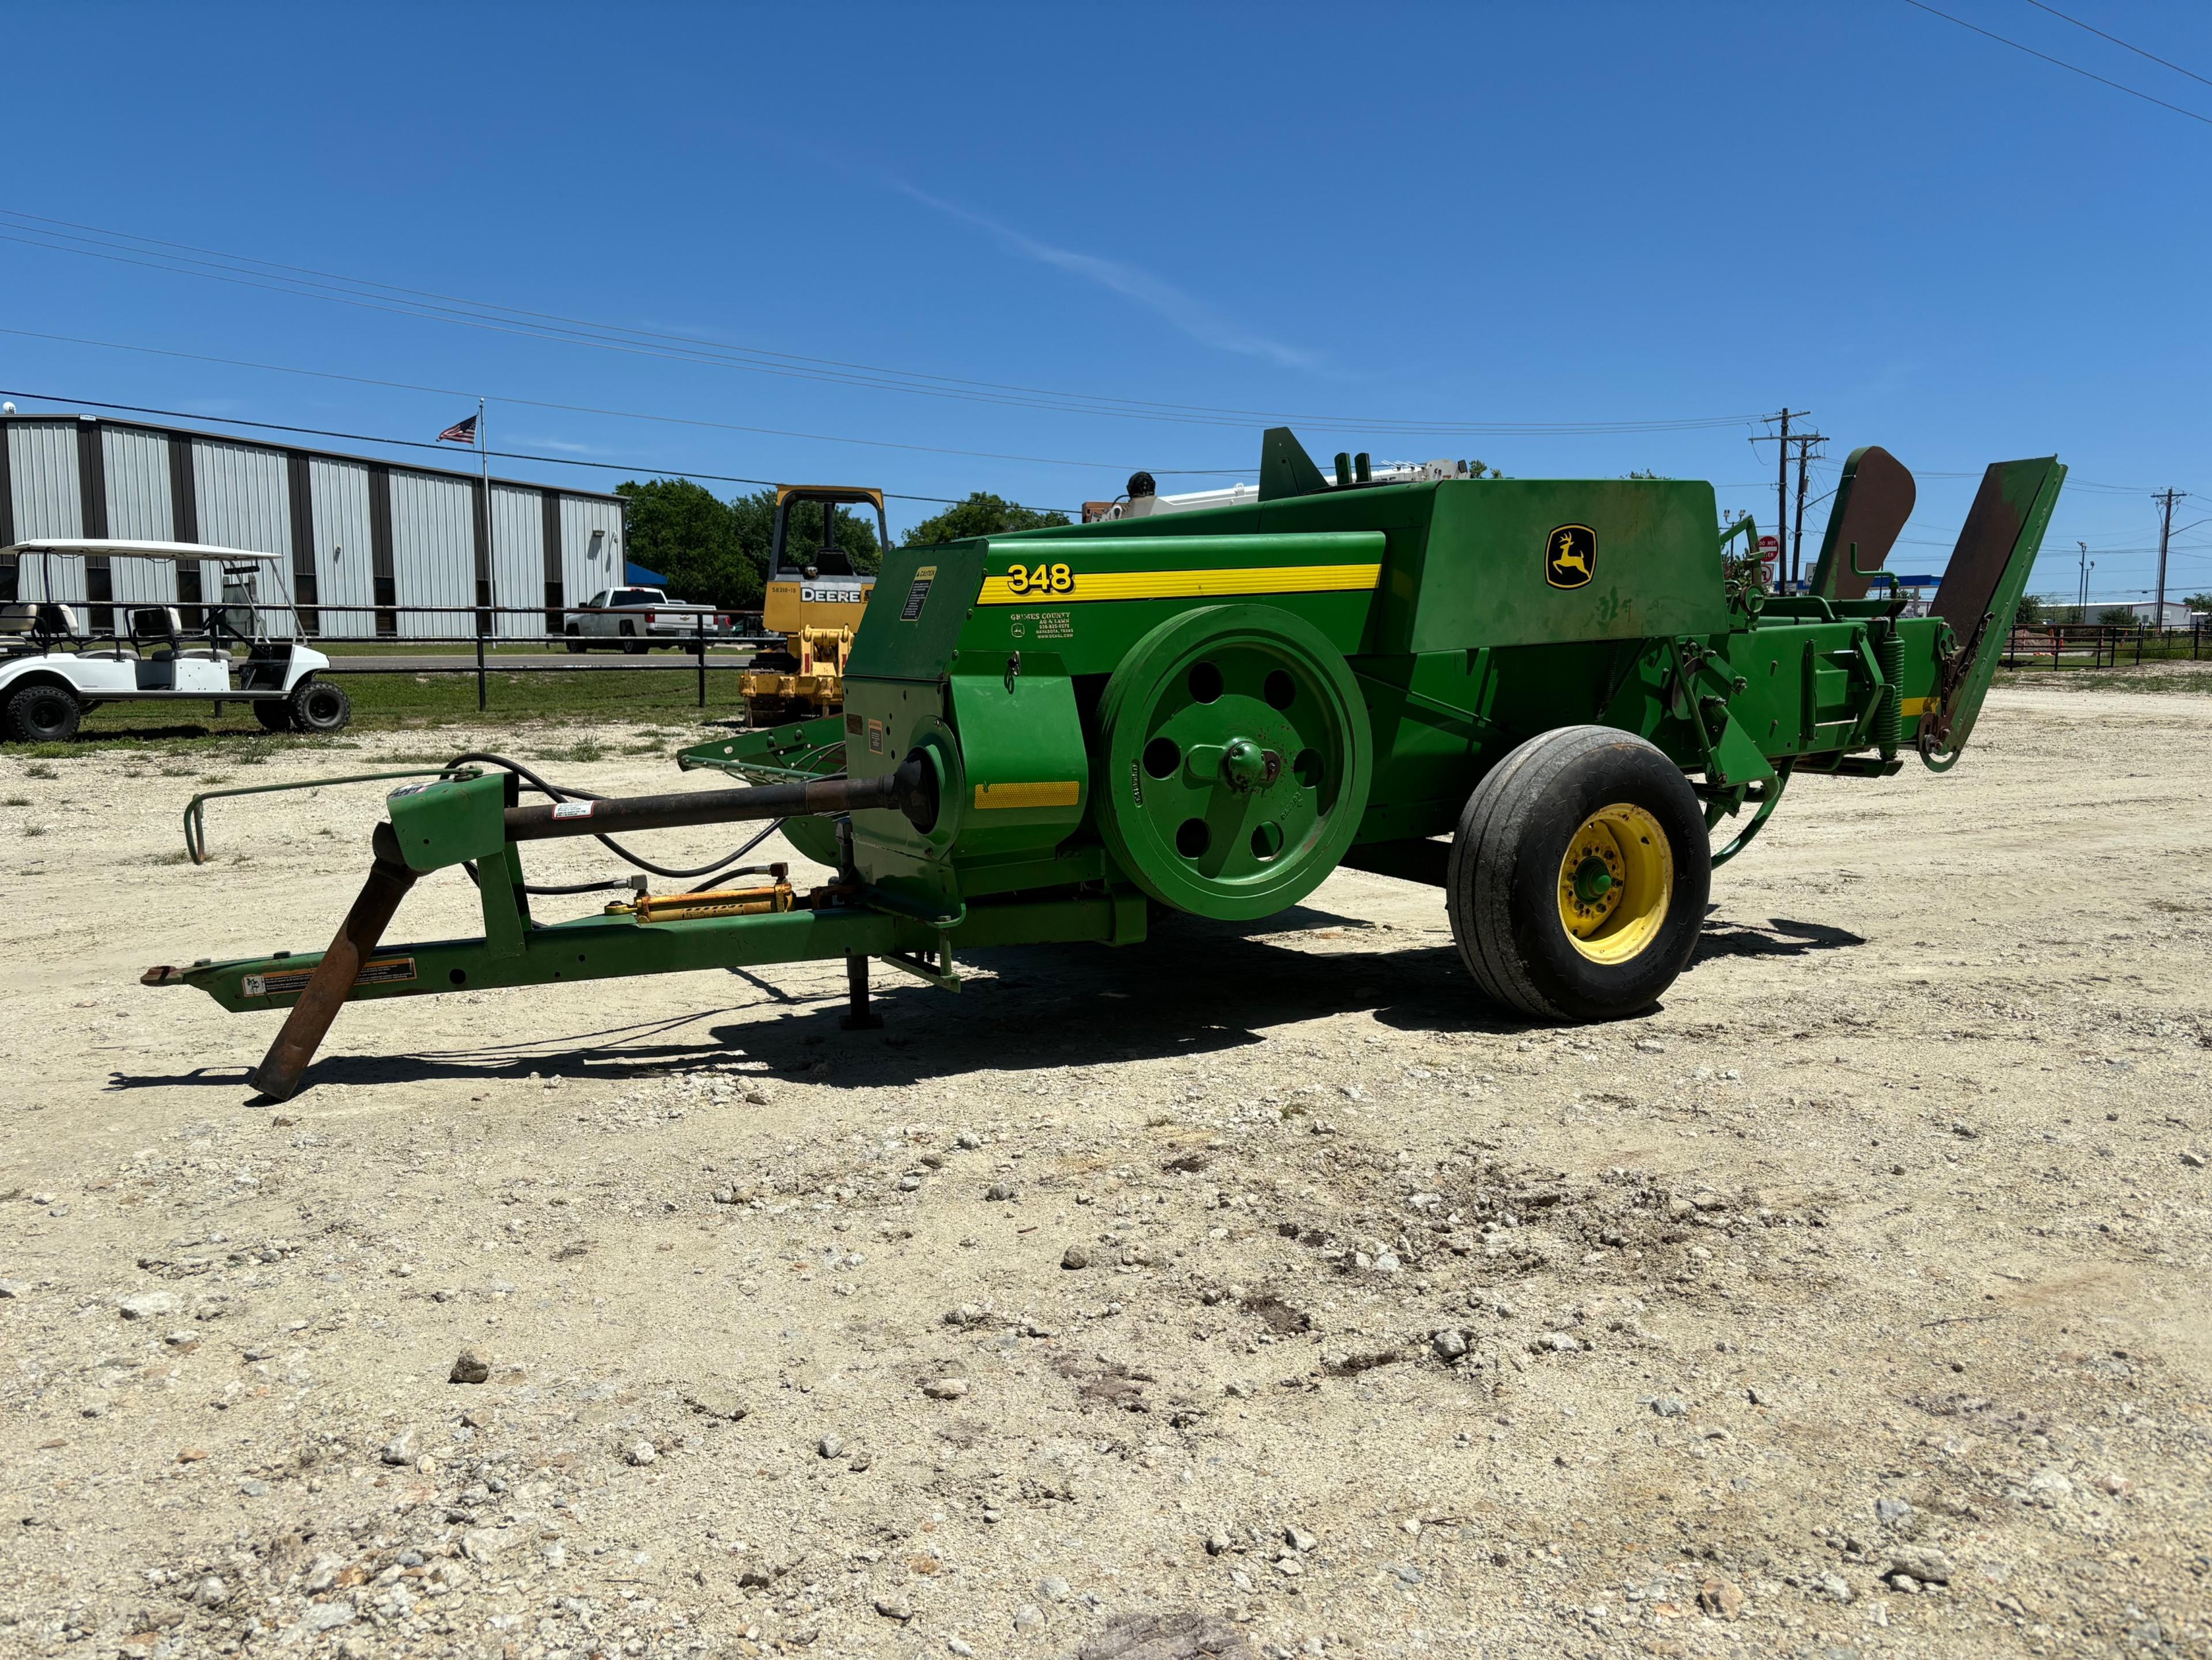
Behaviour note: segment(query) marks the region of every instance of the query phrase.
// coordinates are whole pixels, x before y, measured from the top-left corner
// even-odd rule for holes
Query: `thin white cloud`
[[[507,441],[531,444],[539,447],[581,454],[593,454],[604,453],[601,446],[568,441],[551,437],[524,434],[507,435]]]
[[[1285,344],[1249,330],[1208,303],[1140,268],[1121,261],[1072,251],[1047,243],[985,216],[932,195],[892,175],[886,180],[900,192],[945,215],[987,231],[1008,249],[1054,268],[1085,278],[1157,313],[1182,332],[1215,349],[1267,360],[1283,366],[1312,372],[1325,367],[1321,354]]]

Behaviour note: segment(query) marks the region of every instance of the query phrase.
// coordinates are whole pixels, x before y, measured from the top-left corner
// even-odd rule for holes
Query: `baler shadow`
[[[1744,923],[1708,921],[1690,963],[1692,967],[1711,959],[1726,957],[1802,956],[1814,952],[1856,947],[1868,943],[1863,936],[1832,926],[1776,918],[1764,928]]]
[[[513,1043],[387,1056],[327,1055],[311,1067],[301,1092],[320,1084],[392,1083],[448,1078],[476,1080],[544,1079],[591,1079],[620,1081],[700,1064],[726,1051],[720,1043],[650,1043],[643,1041],[727,1014],[726,1006],[647,1022]],[[183,1085],[250,1087],[251,1066],[201,1067],[174,1073],[110,1073],[109,1090]]]
[[[1365,1012],[1397,1031],[1522,1033],[1537,1024],[1481,1002],[1451,946],[1425,946],[1385,953],[1302,951],[1268,937],[1286,931],[1279,916],[1262,924],[1211,924],[1184,920],[1139,950],[1120,952],[1085,946],[1035,946],[977,953],[964,964],[979,974],[953,999],[921,987],[879,987],[878,1002],[887,1025],[880,1039],[859,1043],[836,1025],[844,1001],[828,999],[775,1021],[717,1028],[716,1035],[775,1068],[807,1072],[828,1061],[817,1079],[832,1085],[880,1087],[1010,1068],[1075,1067],[1223,1053],[1265,1043],[1267,1029],[1335,1013]],[[1323,922],[1363,927],[1346,919],[1322,916]]]
[[[1365,1012],[1394,1031],[1517,1036],[1549,1027],[1484,1001],[1449,943],[1412,945],[1395,951],[1304,949],[1281,936],[1304,932],[1320,940],[1380,931],[1363,921],[1305,907],[1256,922],[1224,923],[1176,915],[1162,920],[1148,945],[1122,952],[1089,945],[1040,946],[980,952],[962,961],[972,977],[952,996],[879,966],[874,977],[882,1032],[844,1032],[842,990],[792,989],[748,970],[738,974],[757,997],[667,1019],[482,1047],[386,1055],[326,1055],[308,1071],[305,1086],[547,1079],[623,1081],[737,1060],[836,1088],[895,1086],[1001,1070],[1085,1066],[1225,1053],[1265,1043],[1268,1029],[1336,1013]],[[1823,925],[1773,919],[1766,929],[1732,922],[1711,925],[1693,958],[1795,954],[1862,945],[1859,936]],[[112,1076],[115,1090],[170,1085],[243,1087],[246,1067]],[[712,1022],[696,1039],[684,1029]],[[343,1019],[332,1037],[344,1043]]]
[[[1480,1002],[1450,946],[1419,946],[1396,952],[1301,950],[1279,937],[1295,932],[1369,931],[1369,923],[1304,907],[1259,922],[1227,924],[1173,917],[1144,946],[1121,952],[1085,944],[981,951],[962,961],[973,977],[952,996],[879,966],[874,977],[882,1032],[844,1032],[842,991],[790,989],[744,972],[759,997],[663,1021],[469,1049],[379,1055],[326,1054],[308,1070],[303,1087],[453,1081],[484,1083],[541,1078],[621,1081],[735,1060],[836,1087],[884,1087],[1008,1069],[1092,1065],[1224,1053],[1263,1043],[1268,1028],[1336,1013],[1366,1012],[1396,1031],[1523,1032],[1534,1025]],[[112,1076],[112,1090],[169,1085],[246,1086],[246,1067]],[[679,1031],[714,1021],[696,1041]],[[332,1032],[333,1048],[345,1044],[343,1019]]]

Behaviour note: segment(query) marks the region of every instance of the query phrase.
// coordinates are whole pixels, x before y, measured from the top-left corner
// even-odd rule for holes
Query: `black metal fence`
[[[2111,668],[2127,661],[2131,666],[2149,660],[2200,660],[2206,646],[2206,617],[2197,614],[2185,629],[2100,624],[2041,624],[2016,626],[2010,631],[2003,662],[2008,668]]]
[[[401,635],[383,606],[238,600],[218,605],[176,606],[117,602],[125,626],[118,631],[112,620],[80,638],[66,623],[43,625],[49,649],[68,638],[76,650],[122,651],[204,636],[218,649],[289,640],[326,651],[331,677],[381,675],[472,675],[477,680],[478,709],[487,708],[489,679],[495,674],[573,673],[580,669],[693,673],[699,707],[706,708],[708,674],[749,667],[754,653],[781,641],[761,634],[758,613],[703,611],[623,607],[408,606],[405,611],[416,617],[458,616],[471,618],[473,631],[461,635]],[[502,660],[501,653],[520,648],[583,656],[596,650],[615,652],[619,660],[604,664]],[[344,613],[375,613],[378,632],[367,635],[325,634],[325,618]],[[496,633],[501,617],[532,617],[542,632]],[[67,617],[70,607],[41,605],[36,609]],[[654,660],[655,646],[677,652],[675,660]],[[181,635],[161,620],[164,611],[173,611]],[[395,653],[393,647],[425,647],[419,655]],[[592,618],[610,618],[607,632],[596,632]],[[656,614],[677,625],[654,627]]]
[[[256,606],[257,611],[296,611],[302,626],[301,642],[331,648],[330,675],[474,675],[479,710],[486,709],[491,674],[575,673],[582,664],[500,661],[500,649],[537,646],[581,657],[595,651],[615,652],[622,661],[591,666],[596,671],[690,672],[696,675],[697,707],[708,707],[708,674],[746,668],[755,652],[774,642],[760,633],[757,613],[686,611],[678,618],[686,628],[655,629],[647,609],[573,607],[562,613],[536,607],[458,606],[406,608],[416,614],[463,614],[476,618],[476,631],[464,638],[379,632],[374,637],[322,636],[319,631],[322,613],[371,611],[374,607],[323,605],[313,606]],[[424,655],[454,655],[462,659],[453,665],[427,664],[418,656],[393,665],[379,661],[392,646],[410,644],[449,648]],[[494,633],[501,616],[539,618],[547,631],[541,635]],[[588,618],[605,617],[631,631],[592,632]],[[679,654],[675,660],[653,660],[654,647],[669,647]],[[371,649],[348,654],[343,648],[356,644]],[[729,661],[713,660],[726,652]]]

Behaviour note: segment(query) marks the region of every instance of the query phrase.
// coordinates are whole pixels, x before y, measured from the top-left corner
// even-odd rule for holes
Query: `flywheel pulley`
[[[1162,623],[1139,641],[1114,673],[1101,703],[1102,767],[1094,790],[1102,833],[1121,865],[1152,897],[1187,911],[1230,921],[1262,917],[1298,902],[1334,868],[1350,845],[1366,804],[1372,765],[1364,702],[1343,657],[1314,626],[1277,606],[1232,603],[1188,611]]]

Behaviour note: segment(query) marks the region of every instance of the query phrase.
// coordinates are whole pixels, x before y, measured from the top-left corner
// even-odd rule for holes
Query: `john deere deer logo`
[[[1550,533],[1546,547],[1546,573],[1548,584],[1562,589],[1579,588],[1593,581],[1597,550],[1595,532],[1589,526],[1577,524],[1559,526]]]

